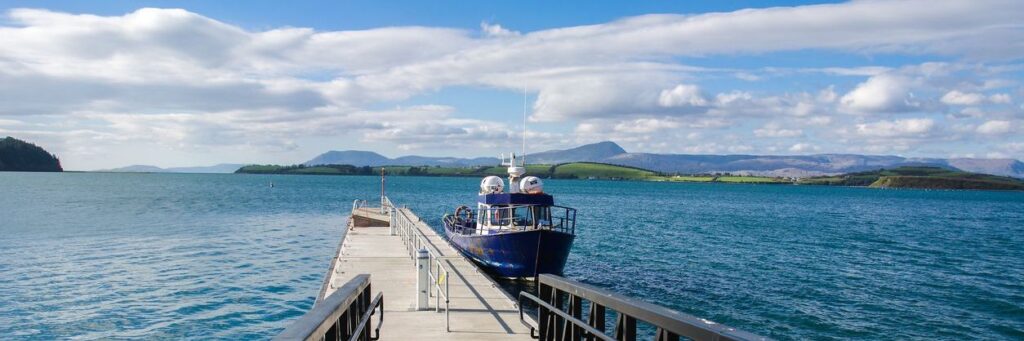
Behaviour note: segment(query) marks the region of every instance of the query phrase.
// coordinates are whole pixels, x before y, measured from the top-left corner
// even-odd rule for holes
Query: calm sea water
[[[853,189],[849,188],[549,180],[546,186],[560,204],[579,208],[578,236],[565,275],[716,321],[780,339],[980,338],[989,339],[1023,339],[1024,327],[1024,193]],[[376,197],[380,180],[373,177],[73,173],[55,174],[0,173],[0,339],[87,339],[136,338],[267,339],[310,308],[336,244],[352,200]],[[437,223],[446,209],[473,202],[478,179],[395,177],[388,180],[389,196]]]

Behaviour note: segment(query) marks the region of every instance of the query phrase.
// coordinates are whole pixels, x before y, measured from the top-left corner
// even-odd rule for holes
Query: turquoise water
[[[546,186],[560,204],[579,208],[578,236],[565,275],[716,321],[780,339],[978,338],[1024,339],[1024,193],[947,191],[881,190],[849,188],[549,180]],[[368,199],[377,196],[379,179],[372,177],[74,173],[56,174],[0,173],[0,339],[225,338],[267,339],[311,306],[353,199]],[[425,219],[438,222],[445,209],[474,201],[478,179],[395,177],[388,180],[389,195],[399,204],[407,204]]]

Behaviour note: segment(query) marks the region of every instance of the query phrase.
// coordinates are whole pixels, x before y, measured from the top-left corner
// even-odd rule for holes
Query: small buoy
[[[270,182],[270,187],[272,188],[276,187],[275,186],[273,182]]]

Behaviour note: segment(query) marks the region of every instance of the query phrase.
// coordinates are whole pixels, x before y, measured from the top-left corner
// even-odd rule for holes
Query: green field
[[[717,182],[734,183],[751,183],[774,184],[788,184],[793,182],[786,179],[781,178],[777,178],[756,176],[721,176],[717,177],[713,180]]]
[[[608,164],[585,162],[575,162],[553,165],[539,164],[527,165],[527,175],[537,176],[542,178],[659,181],[690,182],[755,183],[787,183],[789,180],[765,177],[743,176],[671,176],[640,168]],[[400,176],[458,176],[479,177],[493,175],[502,177],[507,176],[507,167],[501,166],[468,167],[408,166],[358,167],[347,165],[332,165],[310,166],[294,165],[290,166],[268,165],[249,165],[239,169],[236,173],[265,174],[347,175],[379,175],[380,168],[384,168],[386,174]]]
[[[648,180],[659,176],[658,174],[652,171],[636,168],[596,163],[569,163],[555,166],[551,178],[579,179],[617,179],[640,180]]]
[[[933,189],[980,189],[1003,190],[1024,190],[1024,181],[1014,178],[967,172],[937,167],[901,167],[893,169],[884,169],[875,171],[852,173],[838,176],[820,177],[801,179],[797,184],[820,185],[857,186],[880,188],[910,188]]]
[[[760,176],[732,176],[734,175],[723,176],[703,175],[705,176],[691,175],[679,175],[675,176],[666,176],[662,177],[664,181],[687,182],[709,182],[732,183],[761,184],[789,184],[793,182],[789,180],[781,178],[766,177]]]

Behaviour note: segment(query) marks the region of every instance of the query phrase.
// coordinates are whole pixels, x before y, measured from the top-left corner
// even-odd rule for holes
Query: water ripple
[[[688,184],[551,180],[546,186],[560,204],[579,208],[578,236],[566,270],[567,276],[682,311],[780,339],[975,339],[1023,339],[1024,331],[1024,195],[1017,193],[941,191],[883,191],[853,188]],[[355,199],[372,198],[379,183],[375,177],[349,177],[74,173],[56,174],[0,173],[0,308],[0,339],[267,339],[310,308],[344,222],[342,215]],[[476,179],[402,177],[388,181],[393,200],[410,206],[435,226],[445,210],[475,201]]]

